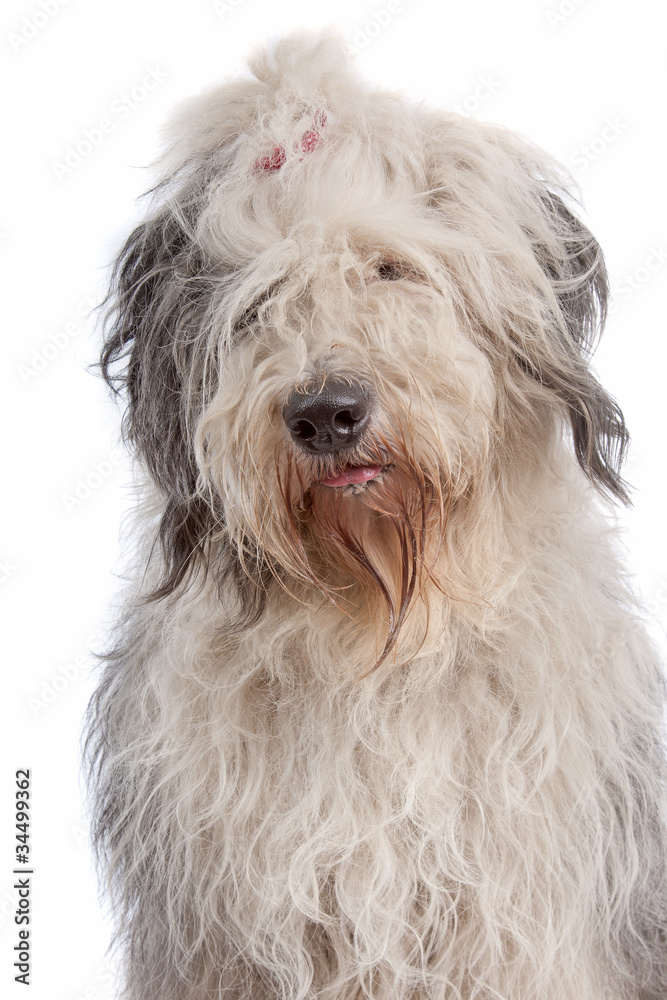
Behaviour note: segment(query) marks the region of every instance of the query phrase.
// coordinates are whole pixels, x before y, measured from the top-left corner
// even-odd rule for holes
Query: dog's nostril
[[[292,435],[304,441],[310,440],[316,436],[317,430],[313,424],[306,420],[297,420],[295,423],[287,425]]]
[[[333,418],[334,426],[343,430],[353,429],[355,425],[363,416],[355,416],[351,410],[344,410],[335,414]]]

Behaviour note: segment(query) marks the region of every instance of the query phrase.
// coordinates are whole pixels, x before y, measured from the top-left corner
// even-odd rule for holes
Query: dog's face
[[[568,425],[578,461],[593,481],[620,497],[624,492],[616,466],[626,440],[622,417],[587,369],[585,354],[604,307],[605,277],[598,247],[555,191],[555,174],[530,148],[509,134],[450,115],[411,108],[391,95],[372,93],[339,66],[336,45],[320,41],[296,64],[290,40],[278,48],[276,63],[261,57],[253,66],[257,79],[231,84],[189,105],[177,121],[153,215],[128,240],[117,265],[112,293],[112,328],[102,361],[107,378],[115,361],[127,356],[128,434],[165,499],[160,530],[165,567],[158,594],[183,586],[196,572],[227,573],[231,564],[264,588],[270,575],[302,600],[319,592],[362,628],[373,626],[379,663],[416,605],[427,610],[430,587],[461,600],[481,599],[473,573],[475,532],[488,511],[544,466]]]
[[[241,561],[254,565],[258,552],[289,590],[315,586],[348,613],[379,603],[392,640],[416,591],[435,571],[450,510],[466,493],[476,472],[481,472],[493,430],[495,389],[489,359],[461,332],[451,295],[438,281],[421,248],[410,254],[404,221],[403,235],[373,232],[372,218],[321,220],[321,232],[313,233],[310,219],[292,229],[292,263],[234,329],[220,365],[216,391],[199,424],[196,443],[200,470],[222,501],[224,522]],[[266,248],[274,276],[280,270],[283,245]]]

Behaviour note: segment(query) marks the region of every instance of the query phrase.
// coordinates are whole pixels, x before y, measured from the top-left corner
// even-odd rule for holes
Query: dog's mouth
[[[346,487],[351,486],[358,487],[362,487],[378,477],[383,473],[385,467],[378,465],[362,465],[358,466],[350,465],[334,476],[326,477],[319,480],[319,484],[329,487]]]

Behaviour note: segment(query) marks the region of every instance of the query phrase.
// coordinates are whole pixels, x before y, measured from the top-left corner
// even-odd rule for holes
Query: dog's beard
[[[376,634],[377,657],[373,670],[380,666],[394,649],[405,622],[418,600],[423,605],[422,642],[428,631],[428,584],[443,590],[435,571],[444,538],[449,506],[446,477],[438,467],[428,470],[411,456],[405,448],[390,447],[383,441],[352,453],[347,461],[306,460],[292,454],[278,473],[279,491],[284,503],[285,547],[293,555],[293,566],[282,567],[309,581],[361,629]],[[342,486],[328,486],[321,481],[348,467],[380,467],[382,471],[368,481]]]

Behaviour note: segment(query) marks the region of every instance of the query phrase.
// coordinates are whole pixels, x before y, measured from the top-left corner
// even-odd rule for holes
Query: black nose
[[[367,393],[359,384],[333,378],[326,378],[321,386],[312,393],[302,390],[294,391],[283,409],[283,419],[294,441],[307,451],[318,453],[335,451],[356,444],[364,432],[370,416],[370,405]]]

